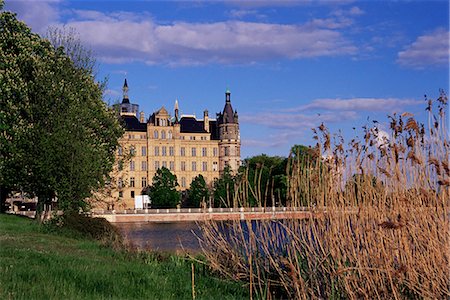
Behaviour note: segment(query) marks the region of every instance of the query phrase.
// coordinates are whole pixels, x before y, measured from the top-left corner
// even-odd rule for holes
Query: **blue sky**
[[[128,80],[131,101],[138,104],[147,116],[163,106],[172,111],[175,99],[179,100],[181,113],[202,116],[204,109],[208,109],[211,117],[223,109],[225,89],[231,89],[232,105],[239,112],[243,158],[262,153],[287,156],[293,144],[313,145],[311,128],[324,122],[334,133],[341,129],[347,137],[353,135],[352,128],[368,124],[367,118],[378,120],[381,131],[388,127],[386,115],[408,111],[423,120],[425,115],[424,95],[436,99],[441,88],[449,92],[449,1],[284,1],[186,1],[182,2],[128,1],[6,1],[6,10],[12,10],[36,32],[44,34],[49,26],[64,26],[74,28],[85,46],[93,50],[98,61],[98,79],[109,78],[105,99],[112,103],[121,99],[121,89],[125,75]]]

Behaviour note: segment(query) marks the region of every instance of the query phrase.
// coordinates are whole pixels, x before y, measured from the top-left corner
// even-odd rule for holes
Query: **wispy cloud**
[[[233,9],[228,12],[228,16],[234,19],[242,19],[247,17],[251,17],[259,19],[263,19],[267,16],[261,13],[257,10],[253,9],[249,10],[250,9]]]
[[[438,28],[432,32],[418,37],[412,44],[406,46],[404,50],[399,52],[397,62],[401,65],[414,68],[423,68],[431,66],[448,66],[450,53],[449,50],[449,31],[443,28]]]
[[[352,98],[348,99],[332,98],[327,99],[316,99],[308,104],[286,110],[290,112],[311,110],[324,111],[322,110],[331,111],[364,111],[373,112],[373,111],[390,113],[399,112],[409,106],[423,105],[423,101],[413,99],[391,98]]]
[[[413,99],[393,98],[357,98],[341,99],[338,98],[334,99],[316,99],[307,104],[297,107],[272,111],[255,112],[251,114],[244,114],[240,116],[240,121],[244,124],[260,125],[266,131],[272,132],[273,139],[256,140],[252,140],[248,146],[259,147],[266,147],[271,148],[291,144],[294,137],[299,137],[312,128],[319,126],[322,122],[329,125],[338,123],[338,124],[367,117],[363,112],[383,112],[390,114],[397,112],[402,112],[413,109],[419,105],[423,105],[423,101]]]
[[[313,113],[278,112],[266,112],[256,113],[249,115],[245,115],[240,116],[240,121],[244,123],[263,125],[273,129],[280,129],[284,130],[288,129],[294,132],[297,130],[302,130],[306,128],[311,128],[320,125],[320,123],[335,123],[358,118],[358,114],[353,111],[346,111],[338,114],[334,113],[323,113],[319,114]]]

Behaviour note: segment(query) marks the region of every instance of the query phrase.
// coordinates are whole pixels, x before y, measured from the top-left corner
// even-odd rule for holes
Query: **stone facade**
[[[128,96],[128,85],[125,79],[122,103],[114,105],[123,121],[126,131],[120,142],[120,146],[117,153],[119,161],[125,157],[123,165],[115,167],[115,174],[112,179],[117,181],[116,190],[111,193],[112,198],[118,200],[122,208],[134,208],[134,197],[143,193],[152,182],[153,177],[159,168],[165,167],[177,176],[180,191],[188,189],[191,182],[200,173],[210,186],[221,174],[227,165],[233,171],[237,171],[240,165],[240,141],[238,115],[232,108],[229,89],[225,94],[225,104],[223,112],[217,114],[217,119],[211,119],[206,109],[203,114],[203,120],[191,115],[179,115],[178,101],[175,102],[174,112],[172,116],[164,107],[153,113],[146,121],[144,112],[139,112],[139,105],[130,103]]]

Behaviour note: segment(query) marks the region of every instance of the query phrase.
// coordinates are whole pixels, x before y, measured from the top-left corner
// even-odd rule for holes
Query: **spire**
[[[176,98],[174,107],[175,117],[175,123],[178,123],[179,121],[179,110],[178,101]]]
[[[130,103],[129,100],[128,95],[128,91],[129,89],[128,86],[126,77],[124,82],[123,89],[123,99],[122,103]]]

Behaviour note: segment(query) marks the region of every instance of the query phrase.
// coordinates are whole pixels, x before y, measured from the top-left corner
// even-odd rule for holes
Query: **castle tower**
[[[123,92],[123,98],[121,103],[114,104],[113,106],[121,116],[135,116],[136,118],[140,117],[140,119],[143,119],[139,115],[139,105],[131,103],[128,94],[129,88],[127,83],[127,79],[125,79],[124,82],[122,90]]]
[[[217,118],[219,133],[219,172],[222,174],[226,166],[229,166],[233,172],[237,171],[240,165],[240,140],[238,116],[237,111],[233,111],[231,103],[231,92],[227,89],[225,93],[225,98],[226,102],[222,113],[217,114]]]

